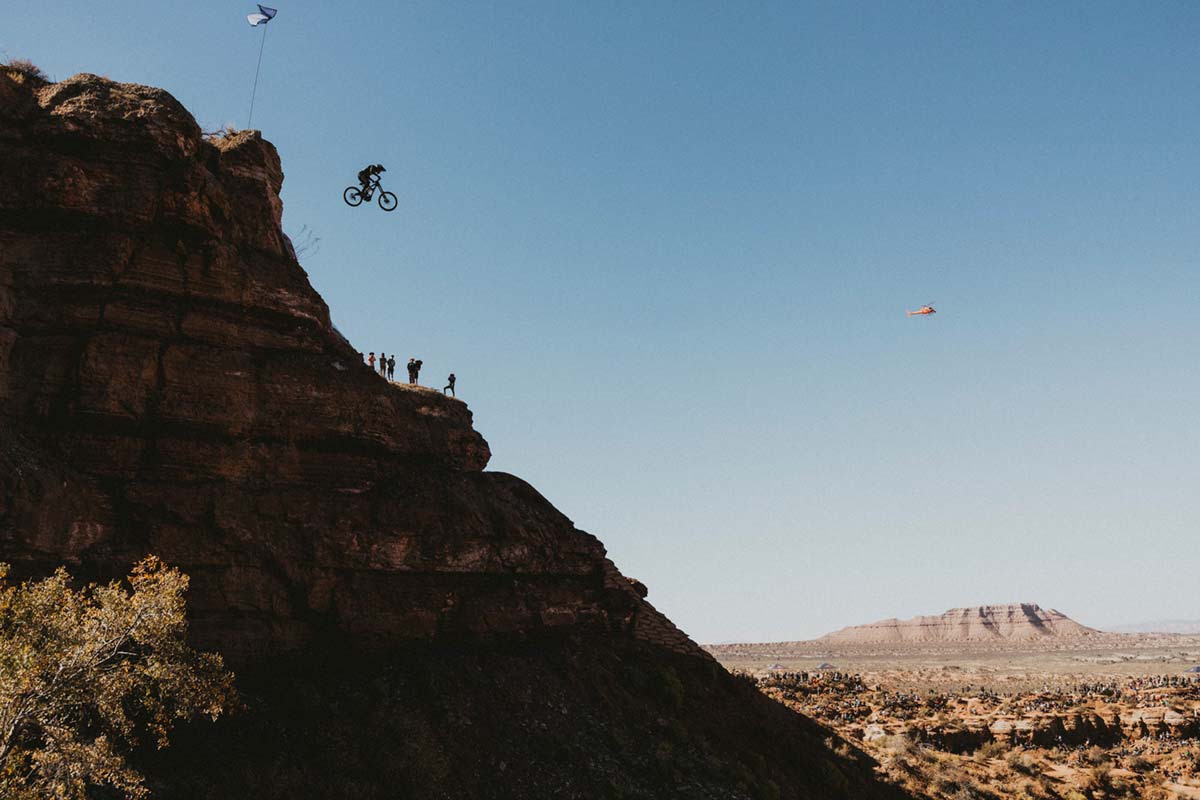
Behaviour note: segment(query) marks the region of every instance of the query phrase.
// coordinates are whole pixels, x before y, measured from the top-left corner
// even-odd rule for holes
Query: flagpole
[[[247,127],[249,129],[251,125],[252,121],[253,110],[262,58],[266,35],[269,25],[264,22],[263,25],[264,30],[260,46],[260,51],[256,68],[256,73],[252,91],[252,96],[250,104]]]

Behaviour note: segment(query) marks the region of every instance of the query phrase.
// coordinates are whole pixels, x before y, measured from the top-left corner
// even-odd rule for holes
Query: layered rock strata
[[[418,637],[574,628],[644,634],[692,655],[701,653],[680,632],[664,624],[605,557],[605,549],[516,477],[482,471],[491,455],[465,404],[434,391],[389,383],[370,371],[330,322],[329,309],[310,285],[281,228],[281,163],[274,147],[253,131],[206,138],[187,111],[165,91],[83,75],[55,84],[0,77],[0,414],[5,422],[0,437],[0,557],[31,573],[65,562],[93,577],[120,575],[139,557],[151,552],[188,571],[196,642],[241,657],[298,647],[326,628],[367,643]]]
[[[1097,631],[1079,624],[1057,610],[1044,610],[1035,604],[1016,604],[990,605],[951,609],[941,615],[919,616],[907,620],[889,619],[863,625],[847,627],[823,636],[816,641],[834,643],[862,643],[979,642],[1060,638],[1074,638],[1095,635]]]

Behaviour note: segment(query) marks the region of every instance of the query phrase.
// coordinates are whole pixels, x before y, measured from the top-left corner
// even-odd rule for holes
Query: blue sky
[[[620,568],[650,585],[650,599],[700,641],[808,638],[847,624],[982,603],[1032,600],[1093,625],[1199,615],[1200,377],[1197,366],[1200,228],[1200,7],[1193,3],[455,3],[280,2],[268,33],[254,121],[284,158],[285,230],[310,226],[322,240],[304,267],[357,348],[423,358],[431,382],[452,370],[495,454],[491,467],[525,477],[582,527],[602,538]],[[83,70],[168,88],[206,128],[245,123],[260,33],[245,23],[251,2],[10,3],[0,35],[0,56],[30,58],[58,79]],[[400,209],[346,208],[339,196],[361,165],[381,161]],[[937,300],[938,316],[908,319],[903,311]]]

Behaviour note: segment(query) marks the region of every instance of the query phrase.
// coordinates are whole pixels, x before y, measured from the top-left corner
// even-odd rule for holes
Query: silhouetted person
[[[388,380],[392,380],[394,377],[395,360],[394,354],[388,358],[387,363],[387,376]]]
[[[415,359],[410,357],[407,367],[409,382],[411,384],[416,382],[415,363]]]
[[[412,362],[411,381],[412,384],[418,384],[419,378],[419,372],[423,363],[421,359],[417,359]]]
[[[359,172],[357,176],[363,193],[367,191],[373,177],[374,177],[387,170],[381,165],[377,164],[373,165],[369,165]]]
[[[455,387],[456,377],[454,373],[449,373],[447,386],[445,386],[443,391],[445,395],[448,391],[451,396],[456,396],[455,391]]]
[[[374,352],[370,352],[368,357],[367,362],[370,368],[374,371],[375,369],[376,360]]]
[[[381,352],[379,362],[379,374],[386,377],[386,372],[387,358],[385,353]]]

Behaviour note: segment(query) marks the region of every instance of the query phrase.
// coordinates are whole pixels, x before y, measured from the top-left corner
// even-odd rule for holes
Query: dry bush
[[[994,796],[979,784],[964,768],[964,762],[954,757],[937,758],[935,764],[929,767],[929,785],[935,795],[950,800],[987,800]]]
[[[1080,772],[1080,788],[1091,795],[1100,792],[1108,793],[1112,787],[1110,772],[1113,765],[1109,762],[1094,765],[1088,770]]]
[[[1035,800],[1040,797],[1044,796],[1043,791],[1037,782],[1026,780],[1017,787],[1013,796],[1014,800]]]
[[[36,65],[32,62],[26,59],[11,59],[3,63],[3,68],[10,72],[15,72],[38,81],[49,82],[48,76]]]
[[[1009,751],[1009,746],[1004,742],[1000,740],[992,740],[987,742],[977,749],[975,753],[976,760],[983,761],[1000,757]]]
[[[1005,764],[1013,771],[1021,774],[1030,775],[1035,775],[1038,771],[1033,759],[1027,754],[1019,750],[1011,750],[1004,757]]]
[[[974,788],[969,786],[965,786],[960,788],[951,796],[951,800],[981,800],[983,795],[978,794]]]
[[[207,140],[215,143],[229,139],[237,135],[240,131],[231,123],[227,123],[223,126],[213,131],[203,131],[202,136]]]
[[[1143,755],[1135,755],[1126,761],[1127,768],[1138,773],[1142,773],[1154,770],[1157,766]]]
[[[936,795],[945,796],[949,797],[957,793],[960,789],[964,788],[962,784],[962,776],[958,775],[944,774],[940,774],[932,777],[930,786]]]
[[[907,737],[902,735],[886,735],[877,740],[877,746],[896,755],[916,755],[919,749],[915,743]]]

